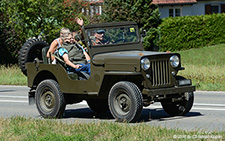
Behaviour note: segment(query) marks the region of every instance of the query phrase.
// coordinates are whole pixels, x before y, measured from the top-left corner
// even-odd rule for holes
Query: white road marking
[[[193,110],[200,110],[217,111],[225,111],[225,104],[216,104],[200,103],[194,103],[192,109]],[[4,95],[0,95],[0,98],[4,98],[4,100],[1,100],[0,101],[0,102],[11,103],[28,103],[28,99],[28,97],[24,96],[12,96]],[[151,105],[147,107],[144,108],[161,108],[162,110],[162,106],[161,105],[156,103],[156,104]],[[87,105],[87,102],[86,101],[82,101],[82,102],[76,104],[79,105]],[[15,100],[17,99],[27,99],[27,100]],[[9,100],[5,100],[7,98]]]
[[[225,107],[223,108],[214,108],[216,107],[210,108],[210,106],[202,108],[203,107],[197,107],[196,108],[195,103],[192,108],[192,110],[201,110],[214,111],[225,111]],[[151,105],[147,108],[161,108],[162,110],[162,106],[158,105],[159,106],[155,105]]]
[[[4,95],[0,95],[0,98],[22,98],[20,99],[28,98],[28,96],[12,96]]]
[[[221,107],[225,107],[225,104],[215,104],[201,103],[194,103],[194,105],[199,106],[214,106]]]
[[[214,111],[225,111],[225,107],[224,109],[212,108],[198,108],[194,107],[191,109],[197,110],[201,110]]]
[[[28,103],[28,101],[24,101],[14,100],[0,100],[0,102],[13,103]]]

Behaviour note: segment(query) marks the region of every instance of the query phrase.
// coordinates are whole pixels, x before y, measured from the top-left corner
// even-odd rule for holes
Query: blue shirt
[[[66,53],[67,55],[68,53],[68,51],[64,48],[60,48],[59,51],[59,55],[62,56]]]

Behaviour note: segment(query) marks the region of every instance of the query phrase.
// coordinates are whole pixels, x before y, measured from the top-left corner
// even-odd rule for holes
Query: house
[[[161,14],[161,18],[181,16],[192,15],[203,15],[215,13],[225,13],[225,0],[153,0],[152,3],[152,4],[156,4],[159,6],[159,10]]]
[[[82,7],[82,11],[85,15],[89,15],[93,16],[97,14],[97,15],[101,15],[102,13],[102,7],[104,0],[80,0],[84,2],[83,9]]]

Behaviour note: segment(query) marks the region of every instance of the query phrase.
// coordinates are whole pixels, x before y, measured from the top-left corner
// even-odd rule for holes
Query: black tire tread
[[[188,113],[191,109],[193,105],[194,99],[194,93],[192,92],[188,92],[189,96],[189,100],[187,101],[182,101],[187,103],[185,105],[185,110],[183,111],[179,111],[175,105],[178,104],[182,103],[180,102],[173,103],[169,102],[171,103],[165,102],[161,102],[161,104],[165,112],[166,112],[170,115],[175,116],[182,116]],[[186,78],[182,76],[176,76],[176,80],[185,80]]]
[[[142,112],[143,106],[143,100],[142,95],[138,87],[134,83],[127,81],[121,81],[117,83],[111,88],[108,100],[110,110],[114,118],[116,118],[117,121],[121,122],[125,121],[128,122],[136,122],[139,118]],[[133,98],[135,105],[134,109],[135,113],[129,113],[128,116],[122,117],[124,116],[120,116],[115,113],[114,114],[114,110],[111,104],[111,98],[110,98],[112,94],[115,89],[119,88],[120,87],[121,87],[127,91],[133,91],[132,97],[131,99]]]
[[[29,52],[34,45],[35,47],[35,44],[38,44],[40,46],[40,50],[41,49],[46,46],[48,46],[47,41],[46,43],[43,39],[39,38],[32,38],[34,39],[29,39],[24,43],[19,52],[18,61],[19,66],[24,75],[27,75],[27,71],[25,65],[27,62],[31,62],[34,60],[30,60],[28,57]],[[42,58],[38,58],[41,60],[42,60]]]
[[[61,118],[66,106],[66,104],[64,96],[60,89],[59,85],[58,84],[55,80],[49,79],[47,80],[45,80],[40,83],[37,88],[35,95],[36,104],[38,111],[42,117],[47,118]],[[40,101],[37,101],[41,98],[38,98],[39,94],[38,94],[40,90],[43,86],[44,86],[47,85],[56,91],[58,91],[59,103],[58,103],[59,105],[57,110],[50,113],[46,114],[43,113],[41,108],[38,106],[40,106],[38,102]]]

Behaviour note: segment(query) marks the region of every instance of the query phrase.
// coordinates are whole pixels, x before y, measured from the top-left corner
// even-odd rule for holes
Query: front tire
[[[58,84],[55,80],[44,80],[38,85],[35,96],[36,104],[38,111],[42,117],[47,118],[58,118],[62,117],[62,115],[65,109],[66,104],[65,103],[64,95],[63,94],[60,90],[60,88]]]
[[[136,122],[139,118],[142,112],[143,106],[143,99],[140,91],[136,84],[130,82],[124,81],[122,81],[117,83],[111,88],[108,99],[109,107],[112,114],[115,119],[120,122]]]

